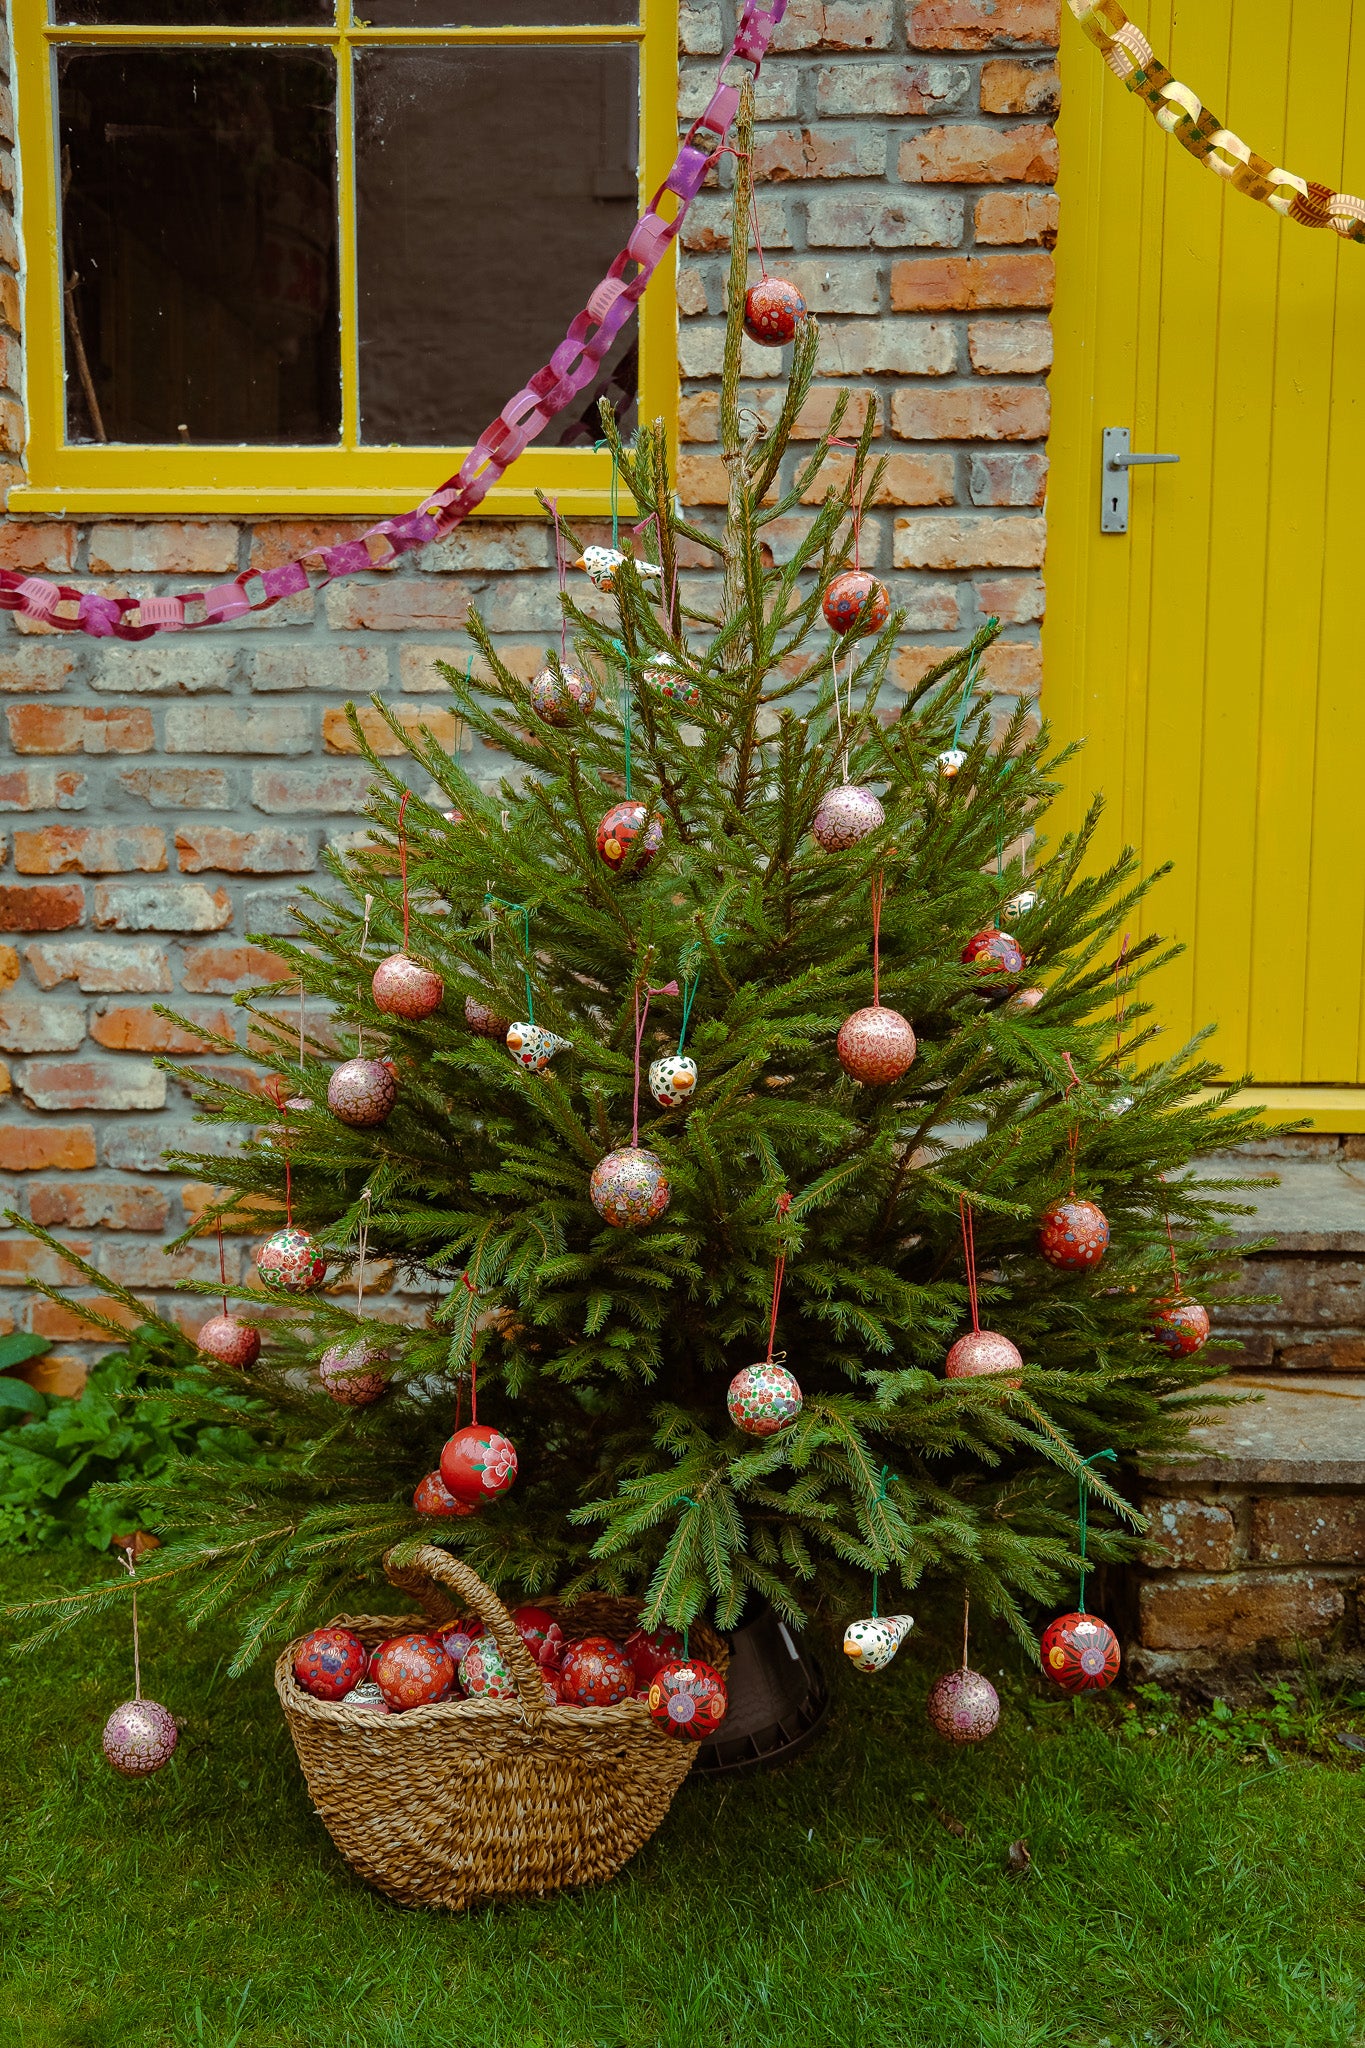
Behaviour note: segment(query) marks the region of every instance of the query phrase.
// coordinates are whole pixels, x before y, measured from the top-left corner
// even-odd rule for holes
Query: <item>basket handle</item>
[[[538,1727],[549,1705],[544,1682],[508,1612],[497,1596],[467,1564],[434,1544],[423,1544],[404,1564],[394,1564],[392,1552],[385,1560],[385,1572],[391,1584],[424,1600],[435,1585],[456,1594],[463,1609],[472,1609],[484,1622],[494,1638],[516,1685],[521,1713],[532,1728]]]

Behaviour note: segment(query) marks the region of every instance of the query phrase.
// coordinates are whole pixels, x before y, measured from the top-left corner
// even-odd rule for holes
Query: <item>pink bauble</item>
[[[328,1085],[327,1102],[329,1110],[346,1125],[361,1129],[375,1127],[385,1122],[395,1106],[398,1091],[395,1077],[386,1062],[378,1059],[357,1058],[346,1062],[334,1070]]]
[[[939,1735],[956,1744],[976,1743],[987,1739],[997,1728],[1000,1712],[999,1698],[994,1688],[984,1676],[965,1666],[945,1674],[931,1688],[926,1704],[929,1721]]]
[[[700,1742],[710,1737],[723,1721],[729,1703],[724,1679],[712,1666],[700,1660],[687,1659],[667,1663],[652,1679],[647,1696],[651,1719],[667,1733],[678,1738]]]
[[[794,1375],[776,1362],[762,1361],[741,1370],[732,1378],[727,1393],[727,1409],[734,1425],[746,1433],[762,1437],[773,1435],[790,1425],[800,1413],[803,1403],[802,1391]]]
[[[505,1041],[511,1022],[477,998],[467,995],[464,1006],[465,1021],[469,1029],[479,1035],[498,1040]]]
[[[916,1038],[910,1023],[897,1011],[879,1004],[859,1010],[846,1019],[838,1034],[836,1048],[841,1065],[851,1078],[870,1085],[886,1085],[899,1080],[908,1070],[916,1056]]]
[[[1036,1008],[1044,999],[1046,991],[1036,987],[1030,987],[1018,991],[1010,997],[1005,1007],[1008,1013],[1015,1015],[1027,1014]]]
[[[440,1005],[444,992],[444,984],[440,976],[405,953],[397,953],[388,957],[377,966],[372,977],[372,995],[378,1010],[407,1021],[418,1021],[432,1014]]]
[[[471,1424],[456,1431],[443,1448],[440,1459],[440,1475],[448,1490],[460,1501],[481,1505],[507,1491],[516,1479],[518,1467],[517,1454],[512,1442],[491,1426]]]
[[[596,703],[596,688],[592,681],[572,664],[547,662],[536,674],[529,685],[531,703],[538,716],[553,727],[562,729],[571,726],[577,717],[587,717]]]
[[[255,1264],[262,1278],[269,1284],[291,1294],[310,1292],[322,1284],[326,1276],[326,1261],[308,1232],[290,1226],[273,1234],[255,1253]]]
[[[145,1777],[162,1768],[174,1753],[179,1738],[175,1719],[163,1705],[151,1700],[139,1699],[123,1703],[110,1715],[103,1730],[102,1745],[106,1759],[117,1772],[128,1777]]]
[[[631,1659],[620,1645],[603,1636],[591,1636],[569,1644],[565,1650],[560,1664],[560,1691],[565,1704],[579,1706],[613,1706],[630,1697],[635,1689],[635,1675]]]
[[[664,1626],[649,1632],[642,1627],[635,1629],[627,1638],[624,1646],[636,1673],[637,1687],[647,1687],[664,1666],[682,1659],[685,1652],[685,1640],[681,1632],[671,1627]]]
[[[828,792],[822,800],[813,820],[811,830],[820,847],[827,852],[843,851],[852,847],[886,822],[883,806],[873,792],[859,785],[844,784]]]
[[[871,598],[871,606],[857,629],[857,638],[876,632],[885,624],[890,612],[890,597],[886,586],[868,572],[856,569],[847,571],[834,578],[824,596],[822,609],[827,623],[836,634],[846,635],[853,629],[864,604]]]
[[[226,1366],[247,1369],[255,1363],[261,1350],[261,1337],[256,1329],[243,1323],[233,1315],[226,1313],[209,1319],[198,1331],[196,1342],[200,1354]]]
[[[426,1517],[465,1518],[477,1512],[479,1503],[461,1501],[451,1494],[442,1479],[439,1470],[426,1475],[419,1482],[413,1494],[413,1507],[418,1514]]]
[[[795,285],[783,279],[766,276],[748,287],[745,298],[743,323],[746,334],[754,341],[763,345],[781,347],[793,339],[798,321],[807,314],[805,298]]]
[[[1157,1303],[1153,1317],[1152,1334],[1158,1344],[1173,1357],[1189,1356],[1199,1351],[1208,1340],[1211,1325],[1208,1312],[1202,1305],[1188,1298],[1182,1297]]]
[[[986,1329],[968,1333],[955,1342],[948,1353],[945,1363],[945,1375],[949,1378],[1006,1375],[1017,1375],[1005,1383],[1017,1387],[1023,1364],[1022,1356],[1014,1344],[1001,1334]]]
[[[1059,1270],[1077,1271],[1090,1269],[1098,1265],[1110,1241],[1110,1228],[1102,1210],[1093,1202],[1071,1199],[1051,1205],[1041,1219],[1037,1248],[1044,1260]]]
[[[1109,1625],[1098,1617],[1074,1611],[1052,1620],[1039,1643],[1043,1673],[1067,1693],[1106,1689],[1118,1674],[1122,1658],[1118,1639]]]
[[[496,1640],[488,1633],[470,1642],[459,1668],[460,1680],[467,1695],[472,1698],[513,1699],[517,1694],[516,1684]]]
[[[599,1215],[614,1228],[636,1228],[653,1222],[667,1210],[672,1193],[659,1155],[646,1148],[632,1146],[619,1149],[605,1156],[592,1171],[589,1187],[590,1198]]]
[[[372,1369],[379,1361],[379,1355],[366,1343],[358,1342],[348,1347],[340,1344],[328,1348],[319,1359],[319,1376],[325,1392],[338,1404],[359,1407],[371,1404],[384,1394],[388,1385],[387,1375]]]
[[[442,1644],[426,1634],[410,1633],[391,1640],[382,1646],[375,1662],[374,1677],[390,1710],[403,1711],[444,1700],[456,1689],[456,1667]]]
[[[648,866],[663,843],[663,825],[659,817],[651,818],[645,831],[649,814],[647,805],[632,800],[616,804],[606,812],[597,828],[596,845],[599,856],[613,869],[620,869],[626,864],[643,832],[643,841],[631,871],[638,874]]]
[[[299,1643],[294,1656],[294,1675],[300,1686],[319,1699],[334,1701],[344,1698],[367,1672],[369,1655],[361,1638],[351,1630],[338,1627],[316,1629]]]
[[[1025,955],[1017,940],[1008,933],[993,927],[975,933],[961,953],[963,963],[973,965],[981,972],[1013,975],[1022,972],[1026,964]]]

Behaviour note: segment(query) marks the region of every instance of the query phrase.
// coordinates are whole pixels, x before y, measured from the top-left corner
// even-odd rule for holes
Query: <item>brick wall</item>
[[[273,974],[268,936],[286,931],[295,890],[358,831],[366,779],[342,714],[346,698],[385,694],[448,744],[461,744],[432,661],[466,662],[465,618],[476,603],[512,667],[529,674],[558,618],[551,553],[543,525],[482,520],[392,572],[349,580],[225,631],[122,647],[0,624],[0,1170],[9,1198],[152,1300],[180,1273],[206,1274],[215,1254],[205,1245],[167,1260],[159,1248],[205,1197],[164,1173],[162,1148],[229,1141],[194,1127],[183,1091],[152,1064],[156,1053],[193,1054],[196,1044],[154,1016],[158,999],[217,1029],[233,1025],[232,993]],[[796,280],[823,324],[821,374],[798,431],[817,433],[842,384],[876,407],[887,482],[865,525],[863,550],[909,613],[894,679],[906,686],[992,612],[1007,626],[987,665],[1002,714],[1039,680],[1054,199],[1057,2],[1046,0],[795,0],[759,87],[759,223],[772,270]],[[361,528],[344,522],[30,520],[0,520],[0,563],[118,592],[178,590]],[[716,429],[725,246],[724,197],[703,193],[686,225],[680,281],[681,496],[701,516],[724,501]],[[22,356],[8,85],[0,80],[0,445],[9,482],[23,459]],[[702,106],[727,32],[720,7],[704,2],[683,9],[680,115]],[[30,1295],[0,1292],[0,1332],[18,1322],[61,1340],[47,1375],[62,1384],[92,1352],[86,1329]],[[15,1232],[0,1232],[0,1284],[60,1268]],[[778,357],[747,346],[748,401],[766,403]],[[796,520],[770,532],[777,557],[794,544]],[[474,773],[496,779],[502,763],[471,752]],[[244,1239],[230,1249],[231,1271],[246,1271]]]

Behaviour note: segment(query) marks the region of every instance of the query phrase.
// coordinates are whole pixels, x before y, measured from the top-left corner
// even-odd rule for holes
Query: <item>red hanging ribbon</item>
[[[1068,1129],[1069,1192],[1074,1200],[1075,1194],[1076,1161],[1080,1130],[1079,1117],[1071,1118]],[[1064,1091],[1063,1099],[1064,1107],[1068,1102],[1073,1090],[1081,1086],[1080,1078],[1077,1074],[1069,1052],[1064,1052],[1063,1059],[1071,1079]]]
[[[271,1085],[271,1096],[282,1122],[282,1146],[286,1183],[286,1226],[292,1229],[292,1177],[290,1159],[290,1143],[288,1121],[288,1112],[282,1077],[276,1076]]]
[[[774,1350],[775,1334],[787,1258],[786,1246],[784,1240],[780,1245],[775,1264],[774,1278],[767,1346],[766,1363],[772,1363]],[[785,1217],[791,1206],[791,1197],[785,1190],[777,1199],[776,1212],[779,1220]]]
[[[967,1282],[972,1320],[973,1333],[980,1332],[976,1262],[974,1242],[974,1222],[972,1208],[963,1195],[959,1194],[959,1207]]]
[[[471,1427],[477,1425],[477,1328],[471,1340],[470,1361],[471,1401]],[[477,1291],[470,1280],[467,1271],[462,1276],[463,1282],[471,1297],[477,1298]],[[458,1392],[457,1394],[457,1424],[458,1422]]]

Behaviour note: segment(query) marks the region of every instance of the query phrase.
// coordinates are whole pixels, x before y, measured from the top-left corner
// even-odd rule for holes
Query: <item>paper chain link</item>
[[[1196,94],[1181,82],[1155,57],[1144,37],[1114,0],[1069,0],[1071,12],[1123,85],[1146,104],[1159,125],[1211,171],[1229,181],[1238,190],[1302,225],[1331,228],[1345,238],[1365,243],[1365,200],[1298,177],[1259,155],[1202,106]]]
[[[704,111],[688,130],[671,170],[552,357],[508,403],[469,451],[458,471],[411,513],[381,520],[357,540],[314,551],[271,570],[242,572],[230,582],[179,595],[118,598],[73,589],[13,571],[0,571],[0,606],[58,628],[138,642],[155,634],[222,625],[336,577],[392,564],[405,553],[440,539],[460,524],[544,427],[593,380],[609,347],[632,312],[676,235],[738,112],[741,87],[726,76],[737,59],[750,63],[756,80],[769,43],[786,10],[787,0],[746,0],[737,33],[720,66],[715,89]],[[661,212],[667,193],[676,203],[671,219]]]

